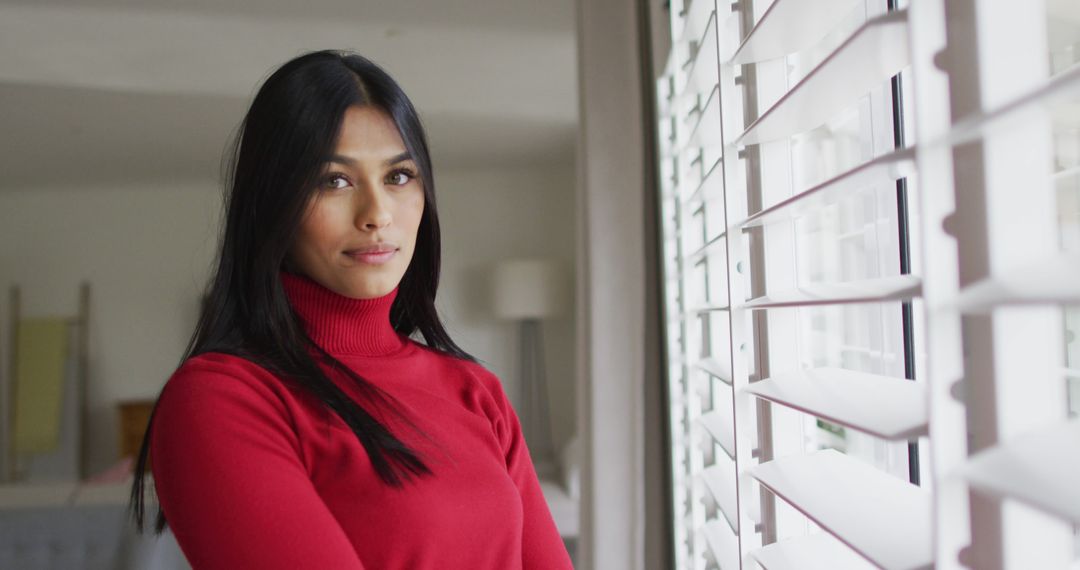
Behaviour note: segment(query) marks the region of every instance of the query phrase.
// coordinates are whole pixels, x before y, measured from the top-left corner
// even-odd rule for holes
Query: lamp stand
[[[543,477],[552,477],[557,472],[552,441],[544,356],[542,327],[538,318],[522,319],[520,336],[521,344],[520,370],[521,386],[521,421],[523,433],[538,476]]]

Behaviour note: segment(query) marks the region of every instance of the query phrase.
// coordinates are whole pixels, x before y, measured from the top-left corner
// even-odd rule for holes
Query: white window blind
[[[1073,1],[903,0],[672,0],[670,58],[657,83],[659,147],[675,561],[677,568],[1080,568],[1080,419],[1080,29],[1080,6]]]

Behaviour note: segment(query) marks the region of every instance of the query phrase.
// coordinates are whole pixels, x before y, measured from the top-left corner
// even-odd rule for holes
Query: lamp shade
[[[493,276],[493,303],[496,316],[506,319],[542,318],[556,316],[562,313],[567,304],[568,288],[565,276],[561,266],[553,260],[537,259],[516,259],[499,263],[495,268]]]

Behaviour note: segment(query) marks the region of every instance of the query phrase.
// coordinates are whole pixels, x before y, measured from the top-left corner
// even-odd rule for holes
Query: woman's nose
[[[355,222],[356,227],[362,230],[369,230],[380,229],[388,225],[392,221],[391,204],[391,199],[382,188],[364,193],[358,193]]]

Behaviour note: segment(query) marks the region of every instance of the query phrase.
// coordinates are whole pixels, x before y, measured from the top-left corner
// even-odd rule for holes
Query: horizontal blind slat
[[[735,455],[734,448],[734,433],[732,423],[729,416],[717,411],[711,411],[701,415],[698,420],[713,440],[717,442],[728,456],[729,458],[734,459]]]
[[[717,52],[716,19],[716,14],[712,11],[702,34],[697,40],[697,48],[687,73],[686,81],[679,93],[684,96],[698,92],[706,92],[718,83],[718,70],[716,56]]]
[[[682,31],[679,37],[674,43],[687,42],[700,36],[702,32],[702,27],[703,23],[707,22],[708,15],[713,9],[714,2],[711,0],[693,0],[684,5],[686,14]]]
[[[1031,264],[1002,271],[997,275],[975,282],[961,289],[955,301],[949,304],[964,313],[984,312],[1000,306],[1039,304],[1080,304],[1080,254],[1066,253],[1035,261]]]
[[[689,208],[699,204],[706,199],[706,193],[709,188],[717,189],[722,188],[723,174],[722,157],[718,157],[708,169],[703,176],[701,182],[696,186],[691,194],[686,200],[687,208]]]
[[[711,252],[715,250],[723,251],[722,246],[726,237],[726,232],[721,232],[711,238],[701,246],[686,256],[686,260],[689,265],[693,265],[699,262],[703,259]]]
[[[727,364],[713,357],[707,357],[696,361],[694,364],[697,368],[725,383],[731,385],[731,369]]]
[[[745,389],[748,393],[781,405],[817,416],[831,422],[856,429],[877,437],[890,440],[905,440],[926,435],[928,418],[925,386],[909,380],[834,368],[817,368],[773,377],[749,384]]]
[[[809,47],[839,25],[845,16],[858,4],[858,0],[818,0],[814,2],[803,0],[775,0],[760,18],[737,48],[729,61],[735,65],[753,63],[790,54]]]
[[[702,529],[709,549],[721,570],[739,570],[739,547],[737,538],[728,525],[720,520],[713,519],[707,522]]]
[[[743,228],[759,226],[796,217],[823,204],[832,203],[862,189],[894,181],[909,176],[914,170],[915,151],[911,148],[904,148],[879,157],[860,165],[765,209],[749,217],[738,225]]]
[[[759,117],[734,142],[743,145],[757,144],[779,139],[816,128],[853,103],[862,95],[890,78],[909,64],[907,10],[892,12],[869,20]]]
[[[905,570],[929,568],[933,561],[931,538],[931,496],[929,492],[832,449],[826,449],[806,455],[787,457],[760,464],[749,470],[750,475],[778,496],[863,556],[886,570]]]
[[[707,468],[702,473],[702,478],[708,491],[716,503],[720,512],[734,534],[738,535],[738,525],[736,491],[733,462],[722,461]]]
[[[836,283],[819,283],[807,284],[791,290],[772,293],[746,301],[740,308],[747,309],[761,309],[820,305],[877,302],[912,299],[919,296],[921,289],[921,281],[919,277],[911,275],[898,275],[896,276]]]
[[[721,143],[719,99],[719,87],[717,86],[709,94],[701,110],[697,114],[685,140],[679,147],[678,152],[685,153],[689,148],[718,145]]]
[[[1074,100],[1080,96],[1080,63],[1074,63],[1070,68],[1051,77],[1040,87],[1007,103],[986,111],[971,113],[957,120],[943,138],[924,142],[919,146],[934,146],[944,144],[958,145],[974,140],[999,127],[1022,123],[1029,113],[1045,112],[1045,108],[1056,103]]]
[[[983,451],[972,456],[960,470],[960,474],[972,487],[992,496],[1017,500],[1080,525],[1080,492],[1076,489],[1080,478],[1080,419],[1072,419],[1049,428],[1016,438],[1012,441]]]
[[[715,312],[720,312],[729,311],[729,306],[722,304],[701,304],[703,305],[698,305],[691,308],[687,311],[687,316],[699,316],[706,313]]]
[[[796,537],[780,541],[751,552],[750,555],[766,570],[875,570],[877,567],[826,533],[819,533],[812,535]]]

